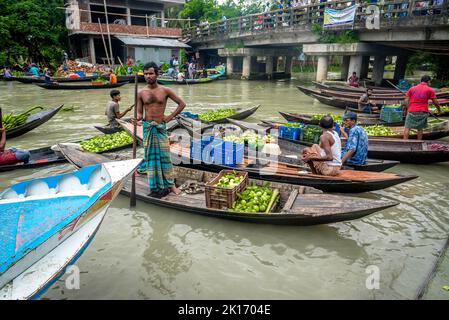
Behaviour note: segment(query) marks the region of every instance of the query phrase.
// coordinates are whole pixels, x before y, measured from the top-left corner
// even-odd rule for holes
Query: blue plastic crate
[[[191,159],[193,159],[210,163],[212,162],[210,160],[213,155],[213,148],[205,148],[214,141],[214,136],[204,136],[200,139],[193,139],[190,148],[190,155]]]
[[[403,121],[403,113],[401,108],[391,108],[383,107],[380,113],[380,120],[384,122],[389,123],[399,122]]]
[[[240,144],[228,141],[224,141],[219,139],[215,139],[212,145],[213,147],[213,163],[218,165],[235,166],[239,164],[243,163],[244,155],[244,144]]]
[[[301,128],[296,128],[284,126],[280,126],[279,129],[279,136],[282,138],[293,140],[298,140],[300,136],[301,130]]]

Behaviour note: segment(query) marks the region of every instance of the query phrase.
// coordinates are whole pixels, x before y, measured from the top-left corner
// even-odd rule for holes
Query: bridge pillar
[[[400,55],[402,56],[397,56],[396,64],[395,68],[394,77],[395,84],[399,82],[399,80],[404,79],[405,76],[408,59],[409,57],[406,55]]]
[[[273,75],[273,67],[274,63],[273,62],[273,57],[271,56],[266,56],[265,73],[266,73],[269,80],[271,80]]]
[[[383,78],[385,66],[385,62],[386,56],[382,55],[380,56],[375,56],[373,67],[372,80],[375,84],[377,86],[381,85]]]
[[[350,57],[349,70],[349,75],[352,75],[353,72],[356,72],[358,77],[360,78],[360,76],[362,68],[362,63],[363,57],[360,55],[355,55]]]
[[[286,56],[285,59],[286,59],[285,62],[285,74],[290,75],[291,75],[292,71],[293,63],[293,57],[291,56]]]
[[[231,77],[234,71],[234,57],[230,56],[228,56],[226,62],[226,75]]]
[[[365,79],[368,77],[369,65],[370,60],[370,56],[363,56],[362,60],[362,64],[360,73],[359,78],[361,79]]]
[[[326,80],[327,80],[327,76],[329,61],[329,56],[319,56],[318,59],[317,71],[316,80],[318,82],[322,82]]]
[[[343,56],[341,70],[341,80],[346,81],[349,77],[349,72],[350,56]]]
[[[241,79],[244,80],[249,80],[249,79],[251,72],[251,63],[252,57],[248,55],[243,57],[243,67]]]

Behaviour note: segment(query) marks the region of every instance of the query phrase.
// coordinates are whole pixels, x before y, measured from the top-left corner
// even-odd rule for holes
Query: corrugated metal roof
[[[165,47],[186,48],[190,48],[190,46],[178,40],[172,39],[161,38],[153,37],[132,37],[120,36],[116,35],[114,36],[125,44],[131,46],[142,46],[161,47]]]

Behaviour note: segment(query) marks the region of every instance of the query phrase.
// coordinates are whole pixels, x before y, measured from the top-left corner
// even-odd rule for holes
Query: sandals
[[[184,184],[180,186],[180,190],[188,194],[197,194],[204,193],[205,191],[205,183],[192,180],[189,180],[184,183]]]

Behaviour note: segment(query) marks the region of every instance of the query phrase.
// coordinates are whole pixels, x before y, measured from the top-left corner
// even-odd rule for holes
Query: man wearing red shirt
[[[440,106],[436,97],[436,93],[429,85],[431,79],[427,74],[421,78],[421,83],[409,89],[407,93],[408,107],[408,111],[405,123],[404,136],[404,140],[409,138],[410,129],[417,129],[417,139],[422,141],[423,129],[427,127],[427,121],[429,112],[428,105],[428,101],[432,100],[439,113],[441,112]]]

